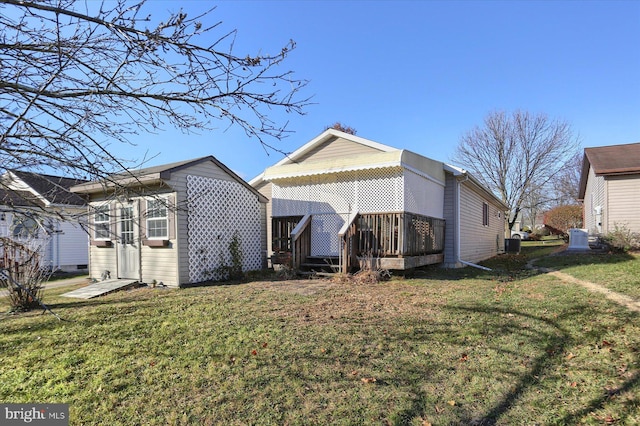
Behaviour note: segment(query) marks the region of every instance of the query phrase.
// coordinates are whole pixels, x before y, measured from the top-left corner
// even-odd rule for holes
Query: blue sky
[[[359,136],[399,148],[405,148],[440,161],[449,161],[462,134],[482,123],[489,111],[521,109],[569,121],[584,147],[640,142],[640,1],[456,1],[238,1],[206,2],[191,0],[178,3],[188,15],[200,12],[213,4],[218,6],[209,19],[222,22],[223,30],[237,29],[236,55],[277,52],[292,38],[298,45],[284,65],[300,78],[311,80],[304,94],[314,97],[305,116],[274,114],[273,119],[288,121],[293,134],[274,145],[290,153],[322,132],[326,127],[337,121],[355,128]],[[157,155],[147,165],[155,165],[212,154],[248,181],[283,157],[278,152],[267,155],[256,140],[248,139],[241,130],[221,130],[188,137],[171,129],[156,135],[139,135],[134,153],[129,146],[114,147],[121,155],[142,157],[145,151]],[[156,18],[168,10],[176,10],[175,2],[153,2]]]

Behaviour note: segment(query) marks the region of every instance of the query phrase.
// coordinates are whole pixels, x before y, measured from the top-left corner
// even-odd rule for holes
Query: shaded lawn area
[[[0,316],[0,402],[69,402],[72,424],[148,425],[183,424],[437,424],[640,424],[640,322],[637,315],[585,290],[517,267],[529,256],[525,253],[488,262],[502,271],[488,272],[468,268],[454,271],[428,269],[410,279],[397,279],[371,286],[339,285],[324,281],[273,281],[173,290],[143,288],[86,301],[58,297],[70,288],[48,290],[45,300],[66,322],[39,312]]]

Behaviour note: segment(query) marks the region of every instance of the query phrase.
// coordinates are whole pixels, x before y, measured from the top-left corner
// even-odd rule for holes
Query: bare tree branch
[[[547,194],[547,200],[551,195],[549,184],[568,164],[579,148],[579,141],[574,135],[568,123],[550,118],[544,114],[535,115],[524,111],[516,111],[509,115],[504,112],[492,112],[486,118],[482,127],[477,126],[462,137],[453,158],[453,162],[472,171],[480,181],[497,194],[512,210],[508,228],[512,228],[523,208],[527,208],[531,202],[540,203],[541,194]]]
[[[307,83],[281,67],[296,45],[292,40],[273,54],[235,54],[234,50],[236,31],[222,32],[220,21],[211,21],[214,9],[192,18],[182,11],[165,16],[162,22],[145,13],[146,1],[134,2],[126,1],[81,3],[70,0],[48,0],[38,1],[0,0],[0,171],[24,168],[53,168],[74,177],[101,179],[135,164],[131,159],[116,158],[111,148],[113,143],[134,144],[136,134],[153,132],[171,126],[187,132],[214,130],[220,121],[242,128],[248,137],[257,139],[265,149],[273,147],[272,142],[288,135],[287,122],[279,123],[271,120],[274,110],[302,115],[310,99],[301,94]]]

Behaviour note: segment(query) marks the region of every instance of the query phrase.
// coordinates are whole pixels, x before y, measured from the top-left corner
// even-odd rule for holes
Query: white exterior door
[[[120,205],[118,213],[118,230],[117,251],[118,273],[118,278],[125,279],[140,279],[140,244],[137,217],[137,210],[134,204]]]

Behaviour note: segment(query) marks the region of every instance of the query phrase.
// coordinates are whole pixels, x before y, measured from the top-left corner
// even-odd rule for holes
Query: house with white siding
[[[429,264],[442,264],[449,267],[457,267],[475,263],[504,252],[505,214],[508,208],[466,171],[406,150],[396,148],[333,129],[329,129],[248,182],[270,200],[267,206],[268,243],[266,249],[275,262],[285,261],[295,267],[312,264],[317,260],[334,264],[336,270],[349,271],[363,266],[363,262],[374,262],[376,266],[387,269],[405,270]]]
[[[583,222],[590,235],[604,235],[615,230],[616,226],[623,226],[634,232],[640,232],[640,143],[625,144],[588,148],[584,149],[583,163],[578,198],[583,203]]]
[[[174,287],[225,279],[225,269],[235,262],[229,248],[233,241],[239,242],[243,271],[262,269],[266,263],[264,248],[266,243],[266,198],[214,157],[206,157],[126,172],[105,179],[74,186],[72,191],[88,198],[90,239],[89,260],[90,277],[97,279],[134,279],[145,284],[158,284]]]
[[[38,252],[40,265],[52,271],[81,272],[87,269],[88,259],[88,236],[83,225],[86,209],[85,200],[69,190],[71,186],[86,182],[82,180],[18,170],[8,170],[0,178],[0,237],[9,239],[25,245]]]

